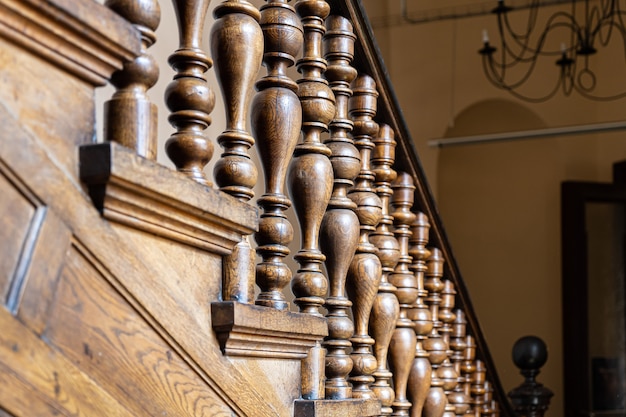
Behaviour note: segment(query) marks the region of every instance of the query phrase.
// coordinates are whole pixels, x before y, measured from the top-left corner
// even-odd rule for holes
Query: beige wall
[[[481,29],[488,28],[493,40],[496,33],[494,16],[488,16],[416,25],[403,24],[376,28],[375,32],[427,176],[436,195],[443,220],[506,391],[520,383],[521,379],[510,359],[511,347],[518,337],[534,333],[548,342],[550,358],[539,379],[556,392],[549,416],[562,416],[562,386],[560,214],[560,182],[567,180],[610,181],[612,162],[626,158],[626,143],[623,133],[595,134],[433,149],[427,146],[427,140],[435,138],[624,120],[624,100],[607,103],[597,103],[574,96],[565,99],[561,94],[546,103],[534,105],[519,101],[490,85],[482,73],[482,65],[477,51],[481,46]],[[607,57],[597,56],[593,59],[604,69],[600,79],[616,79],[618,86],[625,85],[612,65],[623,62],[623,51],[617,47]],[[399,1],[368,0],[364,3],[376,21],[386,14],[393,19],[399,17]],[[426,10],[454,4],[476,4],[476,1],[408,1],[409,11]],[[557,74],[551,58],[548,66],[538,69],[540,85]]]

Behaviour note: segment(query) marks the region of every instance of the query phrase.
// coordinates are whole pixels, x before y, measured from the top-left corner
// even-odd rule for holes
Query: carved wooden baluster
[[[322,78],[322,73],[326,68],[326,60],[321,57],[321,47],[322,37],[325,31],[324,21],[330,11],[330,7],[325,1],[311,0],[299,0],[295,7],[302,20],[304,31],[304,49],[303,58],[297,62],[298,70],[303,76],[298,81],[299,86],[298,93],[302,107],[302,120],[303,142],[296,146],[293,160],[289,168],[288,179],[295,210],[300,224],[302,247],[294,258],[301,265],[291,284],[296,303],[301,312],[317,315],[321,315],[319,308],[323,303],[328,287],[328,282],[321,270],[321,265],[325,258],[319,248],[319,229],[332,191],[333,177],[332,166],[329,159],[331,152],[329,148],[321,142],[321,133],[325,131],[335,114],[335,101],[334,96],[326,80]]]
[[[445,407],[444,416],[449,417],[455,417],[456,406],[449,401],[452,390],[457,386],[458,380],[458,375],[451,361],[453,353],[454,353],[450,346],[450,342],[451,334],[453,330],[452,325],[456,317],[452,310],[454,308],[456,292],[454,288],[454,284],[449,280],[445,280],[442,292],[442,299],[439,311],[439,318],[442,322],[442,326],[440,330],[443,340],[448,348],[446,352],[446,357],[438,370],[438,377],[442,380],[444,392],[448,400]]]
[[[461,417],[469,410],[471,398],[467,397],[464,392],[464,385],[465,379],[462,373],[462,364],[465,350],[467,346],[466,341],[466,327],[467,323],[465,317],[465,313],[460,309],[456,309],[454,322],[452,326],[452,331],[450,341],[450,347],[453,351],[452,359],[458,379],[457,384],[452,393],[448,395],[448,401],[455,406],[455,415]]]
[[[429,353],[429,357],[432,368],[432,376],[431,385],[429,390],[424,408],[424,417],[440,417],[443,415],[447,401],[443,388],[444,382],[439,376],[437,372],[440,366],[446,358],[448,347],[446,343],[439,333],[442,323],[439,319],[439,306],[441,303],[441,298],[440,294],[444,287],[441,277],[443,276],[443,266],[444,260],[441,251],[436,248],[430,248],[431,254],[427,261],[427,270],[426,274],[425,287],[428,291],[428,296],[425,300],[431,309],[431,316],[433,319],[433,329],[424,343],[424,347]]]
[[[252,106],[251,124],[263,166],[265,178],[265,193],[257,202],[263,210],[255,238],[258,244],[257,253],[263,257],[262,261],[256,268],[256,279],[261,291],[257,299],[256,304],[283,310],[288,308],[288,304],[281,290],[291,281],[291,271],[282,260],[290,253],[286,245],[293,239],[293,228],[283,212],[292,204],[283,193],[287,167],[298,139],[302,120],[302,109],[296,92],[298,88],[297,84],[286,75],[287,68],[293,65],[302,45],[303,39],[303,31],[300,21],[292,7],[287,4],[287,0],[271,0],[261,8],[261,25],[264,36],[264,61],[268,74],[256,83],[259,92],[255,95]]]
[[[497,404],[493,398],[493,394],[494,390],[490,382],[491,381],[486,380],[484,384],[484,391],[485,389],[483,409],[481,413],[484,416],[490,417],[499,414],[497,411]]]
[[[372,389],[381,402],[382,407],[381,415],[390,415],[393,411],[391,407],[395,398],[395,394],[389,383],[393,375],[389,370],[387,364],[387,355],[392,334],[399,316],[399,304],[395,294],[396,289],[388,280],[389,274],[393,272],[398,262],[400,254],[399,244],[390,229],[393,224],[393,218],[389,213],[389,201],[393,193],[390,183],[396,179],[397,173],[391,168],[395,160],[395,148],[396,144],[393,131],[390,126],[383,124],[380,128],[378,136],[374,141],[375,146],[372,158],[373,171],[376,177],[376,190],[382,202],[382,218],[375,232],[371,234],[370,240],[378,249],[378,254],[382,267],[382,277],[371,313],[370,332],[375,341],[374,350],[378,366],[374,374],[375,381],[372,385]]]
[[[215,70],[225,104],[226,116],[226,129],[217,139],[224,151],[214,167],[214,178],[221,190],[234,196],[243,201],[247,201],[254,196],[252,189],[257,183],[257,170],[248,153],[248,149],[254,144],[254,139],[247,130],[247,121],[254,83],[263,58],[263,34],[259,24],[260,14],[256,7],[245,0],[228,0],[223,2],[214,9],[213,14],[216,20],[211,29],[211,52],[216,64]]]
[[[247,130],[246,126],[254,83],[263,57],[263,35],[259,24],[260,14],[256,7],[244,0],[227,0],[214,9],[213,14],[216,19],[211,31],[211,51],[216,63],[215,70],[225,104],[227,125],[225,130],[217,139],[224,151],[214,168],[214,177],[221,190],[247,202],[254,194],[252,190],[257,181],[257,170],[248,153],[248,149],[254,144],[254,139]],[[252,302],[254,295],[254,269],[255,255],[246,236],[223,261],[223,300],[234,300],[245,303]]]
[[[475,369],[471,376],[471,391],[473,400],[474,408],[474,413],[476,417],[480,417],[482,415],[483,409],[485,402],[485,393],[486,369],[484,363],[480,360],[477,359],[475,362]]]
[[[332,152],[330,158],[334,175],[334,190],[321,226],[320,237],[321,248],[326,257],[325,263],[330,283],[329,296],[326,301],[329,334],[323,345],[327,349],[325,397],[329,399],[347,399],[352,397],[352,387],[346,379],[353,366],[352,360],[347,351],[351,346],[349,339],[354,333],[354,327],[348,311],[352,305],[345,293],[346,275],[359,240],[359,220],[355,212],[356,204],[347,197],[348,189],[361,169],[359,153],[348,134],[354,125],[348,117],[348,101],[352,93],[349,85],[357,76],[356,70],[350,66],[354,53],[354,43],[356,38],[352,31],[352,25],[346,18],[334,15],[326,20],[327,31],[324,37],[325,55],[329,63],[325,74],[336,97],[336,114],[330,125],[330,136],[326,143]]]
[[[464,378],[463,387],[464,394],[468,401],[469,408],[466,414],[474,414],[474,400],[471,394],[471,390],[472,376],[476,370],[476,363],[475,361],[476,345],[472,335],[467,335],[466,340],[463,361],[461,367],[461,372]]]
[[[361,170],[348,197],[358,205],[356,211],[360,224],[360,237],[358,247],[349,268],[347,279],[348,292],[353,303],[353,313],[355,328],[355,333],[351,340],[353,348],[352,357],[354,365],[349,379],[353,386],[353,398],[369,399],[375,397],[369,386],[374,380],[372,374],[376,368],[376,360],[372,353],[373,340],[368,334],[368,324],[372,307],[382,275],[382,266],[376,253],[377,248],[369,242],[369,235],[378,224],[382,215],[382,204],[378,196],[373,192],[372,183],[375,177],[370,168],[370,155],[373,147],[372,136],[378,133],[378,125],[372,120],[376,113],[376,100],[378,95],[375,82],[369,75],[359,75],[353,84],[353,95],[349,102],[349,110],[354,122],[353,136],[361,157]]]
[[[408,385],[408,397],[412,404],[411,411],[411,417],[421,417],[423,408],[431,382],[432,374],[432,369],[428,353],[423,346],[424,341],[433,328],[433,322],[430,311],[423,301],[428,294],[424,286],[424,275],[427,269],[425,260],[431,255],[426,246],[428,242],[430,225],[427,216],[422,213],[417,213],[416,219],[411,226],[412,236],[410,240],[411,246],[409,252],[413,259],[411,269],[416,277],[418,296],[415,304],[409,312],[409,317],[414,324],[417,341],[415,356],[409,376]]]
[[[157,83],[159,73],[159,69],[154,59],[146,50],[156,41],[155,33],[160,21],[160,8],[157,0],[144,0],[139,4],[133,0],[105,0],[106,5],[135,26],[141,34],[142,48],[141,53],[134,61],[126,63],[123,69],[113,74],[111,82],[117,89],[112,98],[104,104],[104,140],[109,141],[114,141],[135,150],[138,155],[152,160],[156,159],[157,149],[157,106],[148,99],[146,92]]]
[[[407,399],[407,386],[409,375],[416,352],[416,335],[413,324],[408,315],[418,297],[417,278],[409,269],[412,260],[408,253],[408,244],[411,233],[410,227],[417,217],[411,210],[414,200],[414,192],[415,188],[411,176],[406,173],[400,173],[392,185],[393,193],[392,202],[395,230],[395,234],[400,246],[400,256],[394,272],[390,275],[389,280],[397,289],[396,295],[400,304],[400,314],[393,333],[390,348],[390,366],[392,370],[395,390],[395,399],[392,405],[394,416],[408,416],[411,404]]]
[[[168,139],[165,146],[167,154],[178,170],[199,183],[210,186],[211,184],[205,177],[203,170],[213,155],[213,145],[205,136],[204,131],[211,123],[210,114],[214,107],[215,98],[203,74],[212,66],[212,61],[201,48],[201,39],[209,0],[173,0],[179,28],[180,47],[169,57],[169,63],[176,72],[173,80],[168,86],[165,93],[166,104],[171,112],[168,120],[177,131]]]

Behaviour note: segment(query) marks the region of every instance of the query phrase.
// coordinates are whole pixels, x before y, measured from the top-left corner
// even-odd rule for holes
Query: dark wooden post
[[[520,373],[524,376],[525,380],[521,385],[509,392],[513,407],[518,417],[543,417],[549,406],[550,400],[553,395],[552,391],[536,381],[536,377],[540,372],[540,368],[546,363],[548,355],[546,344],[539,338],[535,336],[527,336],[519,339],[514,345],[512,355],[514,364],[520,369]]]

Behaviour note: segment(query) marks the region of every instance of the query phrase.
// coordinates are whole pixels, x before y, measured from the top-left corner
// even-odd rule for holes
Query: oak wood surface
[[[25,350],[8,341],[0,344],[1,377],[16,390],[0,394],[0,404],[14,415],[217,415],[286,416],[300,413],[294,399],[323,397],[323,351],[319,344],[327,329],[324,318],[311,321],[281,310],[289,306],[280,293],[292,274],[283,262],[293,232],[283,213],[291,203],[283,194],[283,182],[302,120],[304,137],[289,175],[304,237],[295,289],[302,310],[316,315],[326,291],[324,279],[309,278],[323,260],[316,238],[332,188],[330,152],[319,135],[331,123],[337,146],[349,151],[349,141],[342,140],[350,129],[345,106],[349,91],[340,91],[343,109],[335,113],[330,88],[320,74],[326,64],[321,56],[322,22],[329,10],[324,1],[301,0],[295,4],[304,24],[305,52],[298,65],[303,77],[299,84],[300,103],[294,98],[298,86],[284,71],[295,62],[302,39],[302,24],[286,0],[268,0],[260,20],[265,37],[267,75],[259,81],[252,118],[265,166],[266,192],[259,201],[263,211],[257,239],[263,261],[256,273],[263,291],[257,302],[268,307],[241,304],[243,316],[232,315],[225,320],[211,314],[210,305],[225,294],[250,301],[250,267],[242,267],[243,283],[223,285],[224,267],[235,281],[237,266],[222,259],[257,226],[256,211],[245,203],[136,157],[132,152],[109,145],[105,164],[90,157],[80,161],[88,174],[78,177],[77,147],[93,141],[93,85],[103,81],[126,60],[137,57],[137,30],[109,13],[91,29],[90,20],[100,9],[76,0],[77,11],[71,11],[71,0],[25,1],[18,6],[1,4],[0,69],[8,87],[0,90],[0,178],[1,237],[10,242],[0,258],[2,302],[0,328],[14,329],[7,335],[24,333]],[[392,337],[393,369],[406,369],[396,384],[395,415],[409,415],[404,387],[420,345],[415,333],[425,320],[414,312],[425,295],[434,324],[424,344],[433,365],[425,414],[439,417],[454,387],[471,396],[475,414],[493,414],[492,393],[483,361],[489,355],[481,350],[476,361],[470,337],[455,352],[449,346],[451,334],[463,338],[453,327],[453,292],[440,281],[459,283],[455,265],[443,267],[450,254],[413,153],[398,158],[410,173],[393,187],[400,193],[393,200],[399,259],[389,280],[397,286],[407,338]],[[362,39],[357,66],[369,68],[376,77],[360,76],[354,85],[349,114],[355,119],[354,136],[361,152],[362,169],[350,196],[356,204],[345,202],[345,188],[339,187],[335,208],[356,209],[361,225],[360,243],[348,273],[354,313],[352,396],[372,400],[359,403],[325,401],[299,404],[317,415],[382,413],[379,402],[370,388],[377,362],[370,347],[377,342],[368,335],[369,316],[381,281],[381,265],[391,272],[396,255],[382,253],[383,265],[369,239],[384,213],[373,187],[375,176],[369,161],[379,120],[389,117],[404,152],[409,139],[399,120],[379,61],[367,62],[376,52],[367,37]],[[169,144],[179,169],[207,186],[200,172],[212,152],[201,131],[209,122],[214,100],[201,75],[212,63],[198,45],[207,1],[177,2],[181,28],[181,44],[170,60],[178,73],[167,95],[176,132]],[[411,263],[408,246],[414,214],[412,178],[417,180],[419,205],[434,222],[434,244],[443,246],[443,253],[434,250],[426,268],[426,293],[420,283],[425,253],[419,248],[415,266]],[[330,53],[339,90],[348,88],[339,78],[350,75],[351,45]],[[389,149],[381,146],[374,155],[383,183],[391,181]],[[368,33],[355,1],[345,1],[341,10],[356,19],[355,33]],[[381,326],[372,333],[386,346],[391,327]],[[229,7],[255,19],[256,12],[227,1]],[[341,162],[332,161],[332,170],[349,169],[351,154]],[[382,111],[376,116],[378,79],[382,84]],[[483,342],[470,307],[468,325]],[[242,131],[242,116],[232,115],[231,124]],[[459,297],[462,308],[469,305],[461,282]],[[264,346],[271,346],[269,356],[257,359]],[[347,42],[352,35],[343,33],[332,41]],[[87,48],[85,65],[81,65],[79,48]],[[234,196],[245,201],[249,194],[245,188]],[[389,127],[381,133],[382,142],[392,134]],[[229,327],[229,338],[225,343],[221,327]],[[384,348],[377,350],[378,362],[384,362]],[[144,30],[143,49],[152,41]],[[231,357],[238,351],[257,358]],[[247,186],[247,178],[238,178],[234,184]],[[383,366],[376,377],[389,378]],[[187,95],[196,93],[204,98],[194,101]],[[111,28],[113,38],[105,36],[103,28]],[[384,323],[378,313],[373,328]],[[395,303],[387,317],[396,318]],[[347,171],[340,180],[351,182]],[[33,402],[24,401],[32,390]],[[85,29],[84,39],[74,33]],[[120,41],[124,32],[131,41]],[[448,403],[447,414],[456,410]],[[383,189],[385,203],[390,194]]]
[[[290,412],[283,393],[277,393],[270,383],[257,386],[255,380],[258,376],[245,374],[247,368],[236,368],[221,353],[210,326],[209,303],[220,297],[221,257],[120,225],[115,227],[103,220],[76,178],[76,172],[57,162],[65,156],[61,148],[50,154],[45,146],[48,136],[41,137],[31,130],[29,124],[15,118],[4,106],[0,110],[0,120],[3,124],[3,138],[0,142],[0,161],[10,161],[12,171],[20,173],[20,181],[35,193],[48,210],[52,210],[68,231],[87,249],[109,273],[110,283],[115,289],[138,314],[138,322],[143,321],[158,334],[211,391],[237,415],[272,416],[288,416]],[[81,125],[59,124],[54,129],[63,130],[70,142],[84,134],[77,131]],[[33,316],[32,323],[40,332],[45,311],[28,314],[24,310],[24,318]],[[26,416],[55,414],[51,412],[24,411],[16,414]],[[290,385],[298,386],[299,377],[293,376],[295,381],[288,379]],[[90,100],[88,95],[77,95],[79,99]],[[55,285],[52,281],[47,284],[52,292]],[[27,301],[31,295],[26,294],[22,300]],[[40,236],[45,238],[45,225]],[[51,399],[50,407],[58,407]],[[21,395],[26,395],[28,389],[24,388]],[[21,146],[11,146],[17,140]],[[33,404],[31,409],[36,411],[38,406]],[[180,262],[183,258],[192,262]],[[40,305],[45,310],[46,302]],[[87,415],[101,415],[95,412]]]

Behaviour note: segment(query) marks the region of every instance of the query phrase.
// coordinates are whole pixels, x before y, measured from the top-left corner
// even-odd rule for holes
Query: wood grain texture
[[[254,377],[234,368],[228,359],[223,357],[211,328],[208,307],[211,299],[218,299],[220,290],[221,262],[211,260],[218,255],[208,255],[213,265],[210,269],[193,267],[200,259],[195,252],[185,255],[165,256],[163,251],[151,246],[155,244],[182,249],[191,247],[184,245],[175,245],[170,241],[161,240],[142,233],[134,242],[122,237],[122,226],[117,230],[102,219],[76,181],[74,173],[66,170],[64,165],[52,160],[51,154],[41,147],[40,138],[24,127],[4,108],[0,106],[0,121],[3,125],[3,133],[13,141],[0,140],[0,159],[11,162],[11,167],[21,173],[26,185],[35,189],[43,202],[59,216],[76,238],[91,251],[115,278],[112,282],[116,288],[154,329],[185,361],[231,408],[234,415],[275,416],[289,416],[289,410],[270,384],[255,386]],[[60,125],[56,129],[67,128],[67,141],[76,141],[80,134],[77,125]],[[203,290],[199,293],[190,293],[189,283],[206,283],[212,291]],[[20,147],[11,146],[15,141],[19,141]],[[183,256],[190,261],[180,263]]]
[[[48,316],[49,310],[60,274],[62,268],[65,262],[65,258],[70,245],[71,233],[67,227],[53,210],[47,210],[46,217],[40,235],[33,252],[32,260],[25,279],[25,284],[19,300],[15,307],[18,318],[39,336],[43,332]]]
[[[47,345],[14,318],[5,309],[0,309],[0,373],[0,381],[7,382],[3,386],[15,386],[15,390],[0,389],[0,400],[4,406],[16,414],[25,416],[40,415],[56,415],[49,410],[56,409],[58,414],[88,417],[106,415],[133,416],[131,412],[123,407],[118,401],[60,353]],[[32,403],[23,399],[34,397]],[[20,393],[30,393],[24,398]]]
[[[103,85],[115,69],[121,69],[123,60],[130,59],[139,53],[140,45],[138,33],[125,21],[102,5],[89,0],[78,0],[70,2],[63,0],[46,1],[40,0],[29,0],[18,2],[3,2],[0,6],[0,35],[38,55],[49,62],[94,85]]]
[[[232,356],[297,359],[305,359],[310,349],[328,335],[328,329],[324,318],[311,315],[270,309],[264,307],[233,302],[211,303],[212,325],[217,334],[221,347],[225,354]]]
[[[295,402],[294,415],[300,417],[333,417],[337,416],[348,417],[364,417],[379,416],[381,408],[379,400],[373,399],[342,399],[340,400],[298,400]]]
[[[0,161],[0,193],[3,197],[0,201],[0,240],[4,242],[2,247],[3,255],[0,259],[0,296],[4,303],[8,304],[11,292],[16,282],[24,279],[25,270],[32,254],[27,252],[30,246],[32,251],[33,233],[39,231],[34,229],[37,211],[42,205],[38,199],[18,178],[1,159]]]
[[[166,168],[158,164],[135,156],[133,152],[113,143],[84,146],[80,149],[81,171],[81,179],[90,185],[90,194],[94,203],[107,219],[193,246],[223,254],[229,254],[235,245],[241,241],[242,234],[248,234],[257,229],[257,210],[253,207],[225,194],[188,181],[185,175],[180,174],[176,175]]]
[[[54,303],[50,311],[48,324],[43,337],[62,352],[136,415],[157,415],[163,413],[178,415],[211,416],[230,416],[230,410],[204,382],[150,327],[106,281],[102,265],[94,265],[85,248],[75,244],[67,258],[67,262],[60,281]]]

